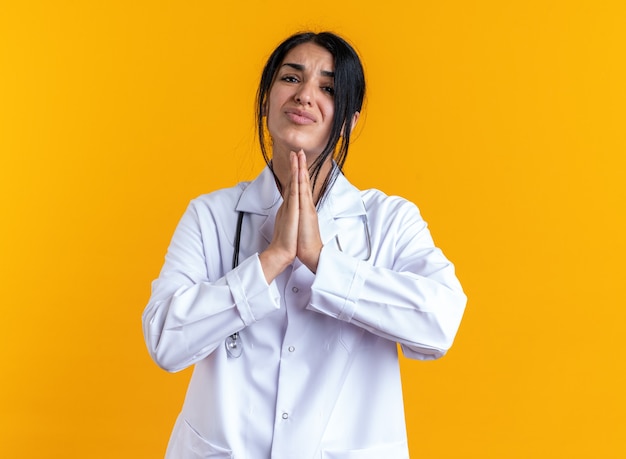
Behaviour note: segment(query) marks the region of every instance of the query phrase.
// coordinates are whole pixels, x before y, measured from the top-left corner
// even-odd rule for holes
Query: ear
[[[360,116],[360,112],[356,111],[358,112],[355,112],[352,118],[350,130],[351,134],[354,129],[358,121]]]
[[[350,124],[350,134],[351,134],[355,127],[357,123],[360,116],[360,114],[358,111],[354,113]],[[341,136],[344,136],[345,132],[345,123],[342,127],[341,134]]]

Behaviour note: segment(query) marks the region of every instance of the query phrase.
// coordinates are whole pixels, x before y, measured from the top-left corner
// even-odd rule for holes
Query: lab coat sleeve
[[[211,222],[217,218],[207,214],[200,216],[192,201],[174,233],[160,276],[152,283],[152,295],[142,317],[144,337],[151,356],[160,367],[172,372],[182,370],[205,357],[223,343],[226,337],[261,319],[281,306],[276,284],[267,285],[257,253],[240,263],[238,267],[220,276],[221,263],[220,244],[228,244],[220,239],[219,222]],[[232,256],[232,243],[229,247]]]
[[[416,207],[405,200],[400,211],[394,213],[399,218],[394,218],[382,237],[373,237],[373,243],[382,247],[372,247],[373,252],[390,251],[394,253],[373,253],[374,262],[360,260],[342,252],[332,244],[328,244],[322,249],[308,309],[331,316],[363,328],[377,335],[400,343],[406,357],[427,360],[442,357],[452,344],[464,312],[466,297],[455,275],[454,267],[434,245],[429,232]]]

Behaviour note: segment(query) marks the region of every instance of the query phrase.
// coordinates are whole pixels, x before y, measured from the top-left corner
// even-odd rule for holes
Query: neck
[[[289,152],[286,154],[278,154],[274,149],[273,153],[271,166],[276,177],[280,185],[280,189],[283,191],[287,188],[291,179],[291,168],[289,158]],[[312,181],[310,186],[314,186],[313,191],[313,201],[317,204],[320,197],[320,192],[323,185],[332,170],[332,158],[329,156],[322,166],[314,185]],[[307,163],[309,166],[309,173],[311,174],[310,166],[314,161],[316,157],[305,153],[307,157]]]

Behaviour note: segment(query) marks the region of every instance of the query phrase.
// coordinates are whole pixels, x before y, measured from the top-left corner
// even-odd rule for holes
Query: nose
[[[303,105],[311,105],[311,89],[309,85],[303,82],[298,89],[295,95],[295,100],[298,104]]]

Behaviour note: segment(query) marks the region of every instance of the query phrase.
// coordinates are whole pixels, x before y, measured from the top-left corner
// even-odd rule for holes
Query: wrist
[[[270,283],[293,262],[293,258],[281,251],[268,247],[269,248],[259,254],[259,258],[267,283]]]
[[[317,247],[308,251],[304,254],[300,260],[311,272],[316,273],[318,264],[319,264],[319,260],[323,246],[323,243]]]

